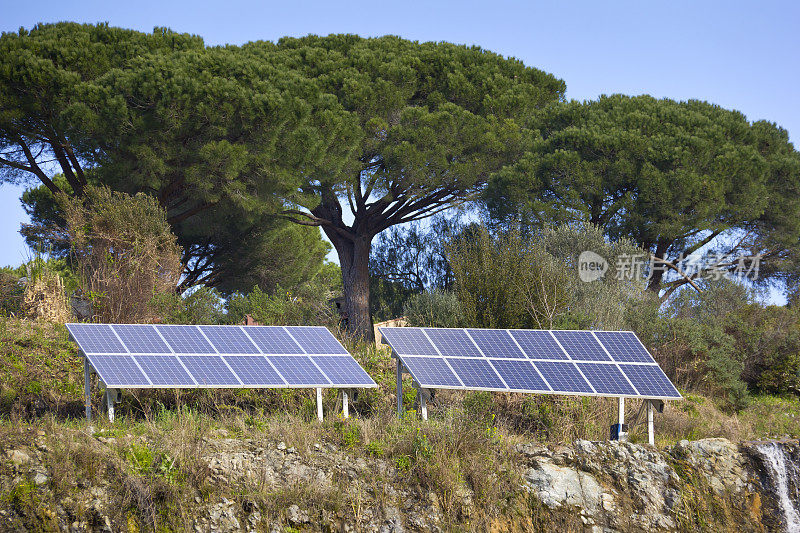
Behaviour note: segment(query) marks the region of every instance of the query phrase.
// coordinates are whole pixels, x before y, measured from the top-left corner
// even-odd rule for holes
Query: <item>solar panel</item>
[[[156,328],[168,343],[175,353],[187,353],[191,354],[198,353],[216,353],[214,349],[196,326],[188,325],[157,325]]]
[[[570,357],[574,360],[601,361],[609,361],[610,359],[601,346],[590,331],[553,330],[552,333]]]
[[[680,394],[663,372],[657,365],[629,364],[621,363],[620,367],[638,391],[640,396],[659,398],[681,398]]]
[[[421,388],[464,388],[571,394],[665,398],[680,398],[678,393],[633,332],[602,332],[559,330],[513,330],[380,327],[383,342],[391,346],[395,354],[410,371]],[[627,362],[646,362],[650,364],[633,366]],[[644,383],[640,389],[637,381]]]
[[[128,352],[126,348],[117,337],[108,324],[65,324],[68,330],[77,344],[85,354],[100,353],[107,353],[116,354]]]
[[[96,355],[88,356],[92,365],[105,385],[110,388],[148,387],[150,383],[134,361],[130,355],[123,354],[103,355]]]
[[[549,388],[543,380],[530,361],[524,360],[515,360],[493,359],[491,363],[511,390],[535,392],[550,392]]]
[[[597,393],[602,394],[634,396],[638,394],[636,392],[616,365],[612,364],[594,363],[575,363],[594,388]]]
[[[304,352],[300,347],[284,329],[283,327],[275,326],[247,326],[245,331],[262,352],[266,354],[303,354]]]
[[[468,336],[464,330],[459,329],[437,328],[425,328],[425,332],[442,356],[475,356],[479,357],[482,355],[478,349]]]
[[[544,378],[550,385],[554,392],[585,393],[590,394],[594,392],[590,386],[578,371],[572,362],[548,361],[538,361],[534,363]]]
[[[599,331],[594,333],[600,341],[611,355],[613,359],[619,362],[631,362],[654,363],[653,359],[633,332],[627,331]]]
[[[350,356],[312,356],[311,358],[333,383],[343,385],[360,386],[364,385],[369,386],[374,383],[373,381],[363,368]]]
[[[269,362],[261,355],[231,355],[222,357],[230,366],[245,385],[262,385],[281,386],[286,384]]]
[[[170,349],[166,344],[152,325],[132,324],[116,324],[111,327],[117,334],[131,353],[171,353]]]
[[[326,327],[318,326],[288,326],[284,328],[304,350],[309,354],[349,354]]]
[[[514,338],[524,351],[527,356],[533,359],[564,360],[568,359],[564,352],[558,344],[547,330],[509,330],[510,335]]]
[[[486,357],[501,357],[520,358],[525,356],[507,330],[477,329],[468,329],[467,332]]]
[[[239,386],[240,382],[237,378],[231,371],[220,356],[212,355],[185,355],[178,357],[189,371],[199,386],[203,387],[214,386]]]
[[[141,354],[134,357],[153,385],[157,387],[195,387],[196,383],[186,371],[176,356],[166,355],[151,355]]]
[[[249,354],[260,353],[258,349],[239,326],[205,325],[200,327],[202,332],[214,346],[219,353],[226,354]]]
[[[283,356],[269,356],[268,359],[283,377],[289,386],[313,386],[317,387],[322,386],[330,386],[331,384],[326,377],[314,364],[308,356],[304,356],[285,355]]]
[[[380,328],[382,339],[390,344],[395,352],[400,355],[438,355],[436,350],[427,337],[420,328],[410,327],[393,327],[391,328]]]
[[[461,383],[452,371],[443,358],[437,357],[418,357],[412,356],[402,358],[403,363],[407,368],[417,382],[424,387],[432,388],[439,387],[462,387]]]
[[[447,358],[447,361],[453,370],[463,383],[465,387],[480,389],[480,388],[505,390],[507,388],[486,359]]]

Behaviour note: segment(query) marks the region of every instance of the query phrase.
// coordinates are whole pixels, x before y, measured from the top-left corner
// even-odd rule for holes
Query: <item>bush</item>
[[[71,249],[85,295],[92,301],[96,319],[105,322],[151,322],[158,318],[159,307],[155,297],[160,294],[174,292],[181,272],[181,249],[167,222],[166,213],[154,198],[144,194],[132,196],[102,187],[86,187],[83,198],[73,198],[63,195],[58,199],[66,220]]]
[[[200,287],[183,297],[174,293],[166,293],[156,296],[155,301],[159,308],[164,323],[181,324],[217,324],[225,321],[225,300],[216,289],[207,287]]]
[[[409,299],[404,307],[403,313],[410,326],[429,327],[464,327],[464,318],[460,303],[455,294],[451,292],[433,290],[414,295]]]
[[[0,313],[4,316],[20,316],[22,312],[24,288],[20,280],[20,277],[8,271],[0,271]]]

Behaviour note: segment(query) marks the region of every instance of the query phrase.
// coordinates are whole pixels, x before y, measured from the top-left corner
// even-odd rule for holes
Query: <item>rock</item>
[[[285,443],[285,442],[282,441],[277,444],[277,449],[283,451],[284,449],[285,451],[287,447]]]
[[[301,510],[299,506],[293,503],[286,511],[286,516],[288,521],[293,524],[298,525],[306,524],[310,522],[310,519],[307,511]]]
[[[600,497],[603,489],[594,477],[586,473],[567,467],[557,465],[548,460],[543,459],[537,462],[537,466],[528,470],[524,476],[527,487],[532,492],[547,506],[551,508],[557,508],[563,505],[576,506],[594,512],[600,505]]]
[[[21,466],[30,463],[31,460],[29,454],[22,450],[14,449],[7,452],[6,453],[7,458],[16,466]]]
[[[33,480],[34,484],[38,485],[36,486],[41,486],[47,484],[49,480],[49,478],[45,473],[37,471],[34,475]]]

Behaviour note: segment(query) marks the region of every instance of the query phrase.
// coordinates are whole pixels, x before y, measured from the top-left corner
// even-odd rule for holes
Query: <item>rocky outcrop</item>
[[[736,445],[724,439],[708,439],[692,442],[684,441],[662,450],[630,443],[577,441],[571,447],[530,443],[515,446],[521,491],[506,516],[493,517],[490,528],[500,531],[545,530],[598,532],[706,531],[783,531],[786,523],[757,443]],[[200,458],[206,477],[204,483],[216,489],[179,503],[188,513],[187,529],[200,532],[279,531],[368,531],[384,533],[407,531],[441,531],[453,528],[453,517],[447,515],[437,494],[410,483],[407,473],[398,470],[392,461],[350,453],[329,443],[316,443],[301,451],[280,442],[265,442],[221,437],[206,439]],[[69,498],[55,498],[47,465],[50,450],[39,435],[33,445],[3,450],[0,483],[5,495],[0,501],[0,530],[22,531],[38,529],[69,531],[135,531],[129,515],[117,507],[109,484],[78,480]],[[472,529],[472,493],[467,483],[451,497],[459,499],[463,513],[456,529]],[[316,498],[326,498],[338,491],[348,491],[348,505],[322,511],[308,503]],[[282,495],[259,503],[246,494],[254,487]],[[800,446],[795,440],[784,444],[790,461],[800,461]],[[287,499],[287,487],[298,487],[304,498]],[[97,446],[118,446],[116,439],[102,439]],[[789,488],[797,492],[797,478]]]

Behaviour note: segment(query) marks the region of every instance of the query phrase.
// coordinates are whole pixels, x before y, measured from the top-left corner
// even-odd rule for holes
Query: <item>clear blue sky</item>
[[[800,3],[793,1],[634,1],[470,2],[466,1],[378,2],[285,1],[278,3],[250,1],[141,1],[135,2],[93,1],[80,2],[50,1],[27,2],[0,0],[0,31],[12,31],[41,22],[71,21],[98,22],[149,32],[157,25],[202,36],[207,44],[239,44],[253,40],[274,40],[287,35],[355,33],[365,36],[392,34],[415,40],[473,44],[509,56],[513,56],[566,80],[568,99],[591,99],[605,93],[646,94],[677,99],[699,98],[744,112],[750,120],[767,119],[787,128],[795,144],[800,136],[800,61]],[[24,244],[18,233],[19,224],[27,219],[18,201],[22,188],[0,185],[0,264],[19,264],[26,256]]]

